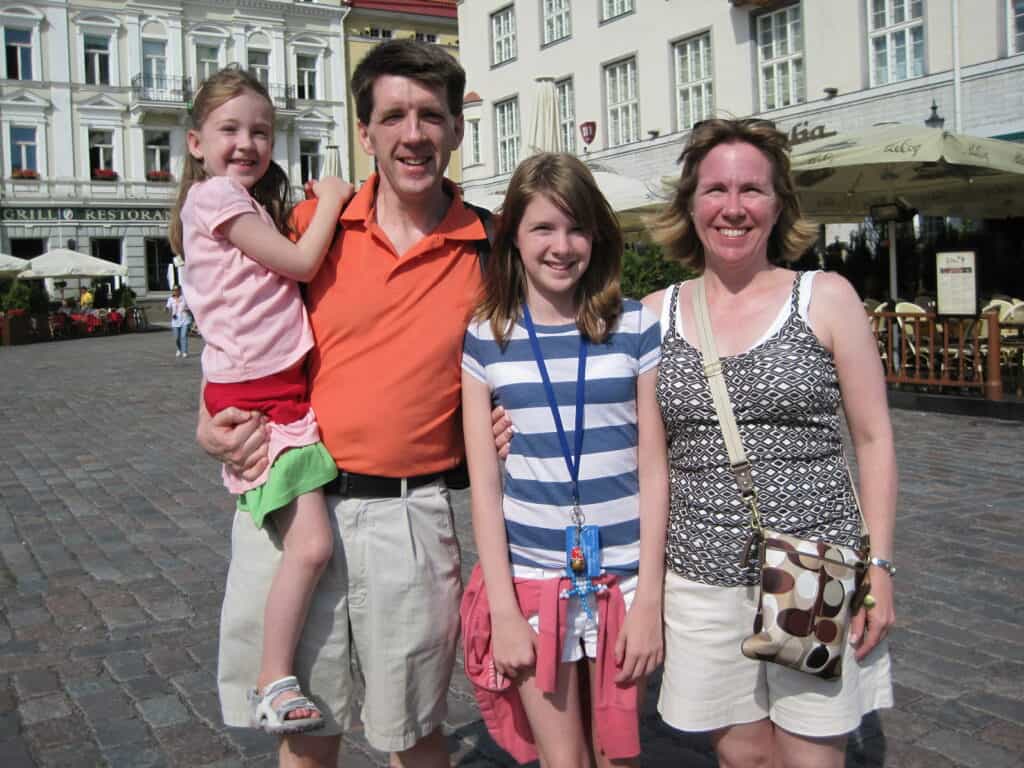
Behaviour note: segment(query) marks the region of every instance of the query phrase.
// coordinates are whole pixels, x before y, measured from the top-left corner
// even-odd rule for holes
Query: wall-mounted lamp
[[[931,114],[924,122],[927,127],[941,129],[944,125],[944,118],[937,114],[937,105],[933,98],[931,106]]]
[[[823,89],[825,94],[825,99],[831,99],[835,97],[838,93],[838,88],[829,86]]]

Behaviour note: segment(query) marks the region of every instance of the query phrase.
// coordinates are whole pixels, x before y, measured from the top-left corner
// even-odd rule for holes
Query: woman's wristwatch
[[[869,560],[869,564],[879,567],[887,571],[890,577],[894,577],[896,572],[896,566],[889,560],[873,556]]]

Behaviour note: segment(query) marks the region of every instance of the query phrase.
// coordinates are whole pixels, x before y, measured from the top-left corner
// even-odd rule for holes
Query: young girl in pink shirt
[[[275,110],[263,85],[247,72],[231,66],[207,78],[195,97],[187,139],[188,149],[170,230],[171,247],[186,259],[181,279],[186,299],[203,332],[204,406],[212,415],[230,406],[265,414],[269,427],[269,466],[256,481],[248,481],[227,466],[222,469],[226,487],[237,496],[237,509],[249,513],[258,527],[268,519],[280,536],[283,553],[266,602],[263,630],[263,650],[259,678],[250,695],[253,725],[272,733],[297,733],[323,727],[321,710],[305,696],[292,672],[294,655],[315,586],[332,555],[333,541],[321,487],[338,474],[333,460],[322,442],[308,399],[304,361],[314,341],[297,281],[307,281],[316,273],[333,238],[341,209],[353,188],[337,177],[326,177],[312,184],[319,203],[307,231],[296,243],[287,237],[289,182],[283,170],[272,159]]]

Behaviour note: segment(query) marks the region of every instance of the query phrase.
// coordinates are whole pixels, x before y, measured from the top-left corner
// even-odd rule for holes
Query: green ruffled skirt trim
[[[335,462],[323,444],[319,442],[312,445],[288,449],[280,454],[270,469],[267,481],[262,485],[237,496],[237,509],[249,513],[257,527],[262,527],[266,516],[287,505],[297,497],[321,487],[335,478],[338,472]]]

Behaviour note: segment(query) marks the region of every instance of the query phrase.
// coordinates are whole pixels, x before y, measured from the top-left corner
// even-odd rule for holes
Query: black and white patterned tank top
[[[861,522],[847,472],[837,411],[840,399],[837,373],[831,353],[823,347],[800,313],[801,283],[809,294],[813,275],[797,276],[790,298],[788,314],[777,331],[744,353],[722,358],[724,375],[742,440],[751,466],[764,525],[793,535],[851,546],[859,545]],[[736,586],[757,583],[756,571],[739,566],[750,531],[748,513],[739,497],[699,351],[678,334],[678,288],[672,288],[664,299],[670,303],[663,325],[663,345],[657,385],[657,395],[669,443],[671,497],[666,566],[687,579],[715,586]]]

